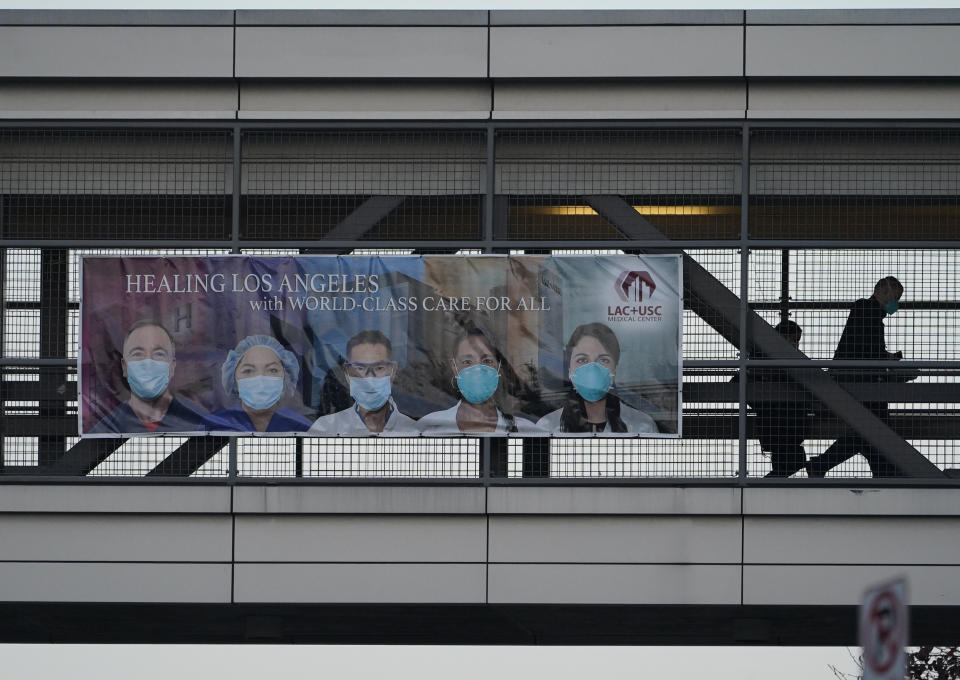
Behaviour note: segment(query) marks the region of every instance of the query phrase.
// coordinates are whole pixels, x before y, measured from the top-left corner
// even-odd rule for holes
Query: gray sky
[[[95,678],[99,680],[182,680],[224,678],[232,680],[317,677],[357,680],[489,680],[493,678],[547,678],[551,680],[605,680],[609,678],[670,678],[674,680],[709,677],[715,680],[831,680],[830,663],[849,673],[855,668],[846,647],[799,648],[795,647],[542,647],[296,646],[196,646],[0,645],[4,678],[55,680],[66,678]],[[786,3],[773,0],[490,0],[340,0],[324,2],[314,0],[151,0],[0,0],[0,9],[263,9],[497,9],[785,9],[814,8],[902,8],[910,5],[904,0],[794,0]],[[960,0],[920,0],[923,8],[960,8]]]

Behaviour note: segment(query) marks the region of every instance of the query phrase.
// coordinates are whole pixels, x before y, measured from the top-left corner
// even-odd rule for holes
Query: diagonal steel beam
[[[876,401],[900,403],[928,403],[960,404],[960,383],[852,383],[844,385],[844,389],[860,401]],[[767,381],[750,383],[747,387],[749,400],[767,402],[797,402],[808,398],[808,394],[794,382]],[[685,401],[710,403],[715,402],[733,402],[737,401],[738,385],[730,382],[707,382],[685,381],[683,389]]]
[[[823,370],[796,367],[785,369],[796,382],[848,424],[850,428],[875,448],[889,462],[911,477],[945,477],[944,473],[846,391]],[[684,303],[728,341],[738,347],[740,338],[740,299],[691,257],[679,249],[673,252],[684,255]],[[593,195],[584,197],[590,206],[629,238],[637,240],[668,240],[651,222],[639,214],[622,197],[610,195]],[[748,337],[751,351],[767,358],[803,360],[809,358],[791,345],[771,326],[752,310],[747,309]]]
[[[217,453],[229,444],[229,438],[216,436],[195,436],[189,438],[156,466],[146,476],[167,476],[186,477],[192,475],[205,463]]]
[[[360,239],[406,200],[406,196],[392,196],[376,195],[370,197],[359,206],[341,222],[325,235],[325,240],[353,240]]]
[[[41,473],[55,475],[84,476],[88,474],[119,448],[129,440],[122,438],[82,439],[69,449],[52,464],[41,469]]]

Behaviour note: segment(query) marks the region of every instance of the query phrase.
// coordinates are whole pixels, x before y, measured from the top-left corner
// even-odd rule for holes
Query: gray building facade
[[[642,11],[52,11],[0,10],[0,372],[0,638],[7,641],[230,641],[583,644],[854,644],[855,604],[867,584],[905,573],[911,582],[914,642],[951,644],[960,620],[960,487],[960,383],[960,10]],[[684,438],[677,440],[450,440],[183,438],[95,440],[77,438],[78,261],[81,255],[388,253],[681,253],[684,257]],[[886,343],[903,361],[833,359],[851,304],[888,274],[905,284],[900,310],[886,321]],[[811,459],[845,436],[876,456],[843,460],[824,478],[771,478],[770,441],[780,435],[772,408],[797,427]],[[773,326],[788,319],[804,327],[799,351],[787,346]]]

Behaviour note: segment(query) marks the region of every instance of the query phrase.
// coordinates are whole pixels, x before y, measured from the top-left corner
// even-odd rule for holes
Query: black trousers
[[[766,445],[761,440],[761,448],[771,454],[771,470],[766,477],[788,477],[804,468],[807,459],[805,450],[801,442],[793,444],[778,443]]]
[[[775,403],[759,402],[753,406],[757,414],[756,423],[756,431],[761,449],[771,455],[771,470],[766,477],[788,477],[804,468],[806,461],[806,452],[802,444],[807,436],[806,412],[807,408],[806,402],[788,403]]]
[[[902,471],[883,457],[876,448],[872,446],[861,437],[853,433],[847,433],[840,437],[821,454],[811,459],[807,464],[807,469],[811,477],[823,477],[826,472],[856,455],[861,454],[866,458],[874,477],[895,477],[902,476]],[[889,412],[887,403],[870,402],[862,404],[884,422],[889,424]]]

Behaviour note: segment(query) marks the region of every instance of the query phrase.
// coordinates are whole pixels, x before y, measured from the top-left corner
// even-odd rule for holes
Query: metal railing
[[[48,124],[28,121],[0,128],[0,277],[2,281],[0,415],[3,480],[192,479],[201,482],[278,481],[428,483],[613,483],[790,484],[798,479],[764,478],[775,467],[793,472],[800,457],[840,460],[823,483],[953,484],[960,464],[960,276],[960,125],[945,123],[501,123],[437,122],[322,124],[84,122]],[[684,436],[681,440],[363,439],[142,438],[126,440],[81,440],[76,436],[77,264],[79,254],[347,253],[352,252],[678,252],[685,255]],[[850,306],[885,275],[897,275],[907,287],[900,313],[887,321],[887,346],[906,355],[897,365],[831,361]],[[784,349],[772,327],[787,318],[804,328],[799,355]]]

